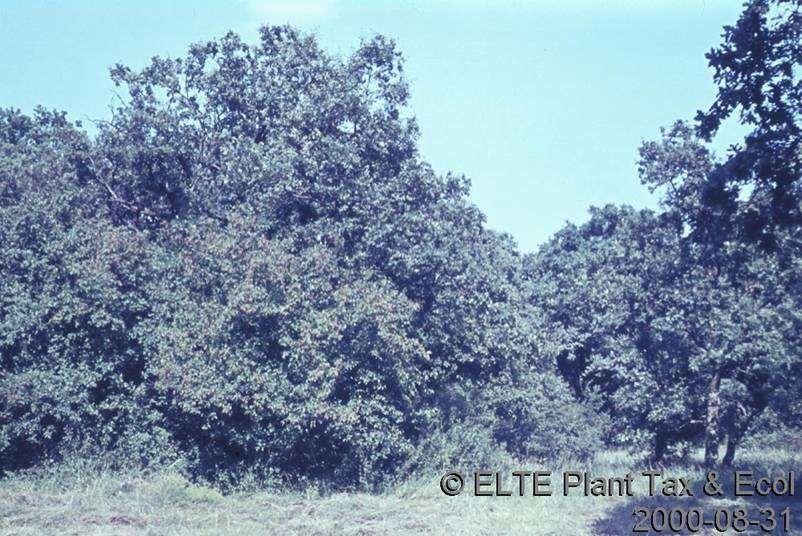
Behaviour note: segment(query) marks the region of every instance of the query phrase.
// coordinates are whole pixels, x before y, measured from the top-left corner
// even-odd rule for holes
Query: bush
[[[549,372],[532,372],[518,375],[508,383],[494,383],[483,391],[478,403],[493,415],[493,435],[499,443],[506,445],[508,450],[518,458],[548,460],[563,459],[586,460],[591,458],[602,449],[610,427],[609,419],[576,400],[567,385],[557,374]]]
[[[345,483],[368,482],[404,459],[411,446],[422,380],[420,369],[428,354],[410,334],[410,320],[415,307],[378,276],[341,270],[331,252],[319,247],[293,253],[285,242],[266,240],[253,230],[250,220],[234,219],[228,229],[220,232],[213,226],[174,229],[175,242],[182,242],[184,255],[167,265],[152,293],[160,300],[143,334],[158,397],[165,400],[164,419],[183,449],[195,453],[205,476],[258,463],[292,474]]]
[[[410,457],[401,474],[427,476],[451,469],[467,472],[478,470],[498,470],[525,462],[539,462],[590,459],[604,447],[603,439],[609,431],[609,419],[574,399],[564,381],[555,374],[531,372],[524,375],[516,375],[514,381],[497,379],[477,389],[461,393],[457,388],[443,395],[447,408],[439,425],[426,435]]]
[[[441,476],[444,471],[455,470],[464,474],[479,470],[498,470],[515,466],[515,459],[506,449],[504,444],[500,444],[494,437],[492,419],[487,419],[488,415],[482,415],[464,420],[438,426],[423,438],[397,473],[399,477],[413,479],[417,477],[430,479],[435,475]]]

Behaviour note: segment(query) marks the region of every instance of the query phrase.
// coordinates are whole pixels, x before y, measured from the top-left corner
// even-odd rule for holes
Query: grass
[[[802,483],[798,481],[796,497],[756,500],[707,498],[700,493],[692,498],[670,498],[645,497],[645,479],[636,479],[636,497],[586,497],[573,493],[567,497],[562,496],[560,474],[564,469],[588,471],[594,476],[620,476],[648,469],[648,465],[623,451],[601,452],[591,464],[542,468],[555,473],[552,497],[475,497],[468,481],[463,494],[448,498],[439,490],[439,475],[399,485],[382,494],[338,493],[322,495],[314,491],[277,493],[236,493],[224,496],[215,490],[192,484],[170,471],[152,475],[57,469],[42,473],[20,473],[0,480],[0,535],[89,534],[201,535],[252,534],[476,534],[609,535],[631,534],[635,519],[631,513],[636,506],[700,507],[710,514],[716,507],[745,506],[755,515],[759,506],[771,505],[778,510],[791,506],[793,534],[802,535]],[[795,470],[802,476],[802,452],[777,449],[741,452],[739,466],[753,470],[759,475],[772,475]],[[697,492],[704,481],[697,454],[692,460],[662,469],[667,475],[690,477]],[[710,531],[696,534],[720,534]]]

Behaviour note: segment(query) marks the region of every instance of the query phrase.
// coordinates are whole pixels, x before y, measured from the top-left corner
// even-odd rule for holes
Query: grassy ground
[[[192,485],[174,473],[146,476],[74,472],[43,475],[19,474],[0,481],[0,535],[81,534],[223,535],[228,534],[498,534],[571,535],[630,535],[634,524],[633,509],[638,506],[702,507],[710,517],[715,508],[743,505],[755,516],[759,507],[769,505],[779,511],[789,505],[792,512],[792,534],[802,535],[802,483],[798,476],[796,497],[756,501],[708,498],[699,493],[703,472],[693,461],[663,469],[667,475],[691,477],[697,496],[690,498],[664,500],[644,497],[645,479],[636,479],[636,497],[606,497],[562,496],[560,486],[553,486],[557,493],[550,497],[475,497],[469,484],[459,497],[445,497],[439,489],[439,474],[428,481],[409,482],[381,495],[357,494],[241,493],[224,496],[211,489]],[[589,466],[545,467],[554,472],[556,485],[563,470],[589,470],[593,476],[621,476],[629,472],[637,474],[648,468],[644,462],[622,452],[605,452]],[[802,453],[777,450],[743,452],[739,465],[763,475],[802,469]],[[746,534],[766,534],[755,529]],[[696,534],[720,534],[710,530]]]

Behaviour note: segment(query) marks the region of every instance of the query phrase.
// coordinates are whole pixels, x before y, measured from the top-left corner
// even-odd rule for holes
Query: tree
[[[430,430],[473,418],[481,409],[468,404],[490,385],[523,400],[531,388],[518,378],[552,377],[538,350],[537,314],[527,299],[527,285],[513,240],[486,228],[484,216],[469,200],[469,181],[462,176],[436,174],[417,152],[417,128],[406,106],[408,93],[401,57],[392,41],[378,36],[365,42],[349,57],[331,57],[313,39],[289,27],[264,27],[257,45],[244,44],[236,34],[192,46],[182,59],[158,58],[138,72],[118,64],[110,74],[123,95],[108,121],[98,121],[98,135],[91,138],[59,116],[70,143],[44,143],[42,164],[26,154],[39,138],[8,142],[0,173],[28,178],[24,196],[11,187],[6,195],[10,244],[27,240],[23,216],[28,204],[43,203],[30,216],[32,229],[48,229],[31,247],[34,263],[20,261],[1,265],[3,278],[27,277],[25,286],[13,287],[0,316],[7,385],[25,385],[25,375],[52,363],[25,345],[26,337],[41,341],[41,355],[53,354],[51,342],[67,336],[75,343],[98,344],[78,360],[103,370],[97,382],[116,388],[96,390],[85,366],[68,370],[88,382],[72,400],[62,393],[55,397],[93,412],[112,395],[119,404],[102,416],[119,424],[114,440],[151,435],[164,440],[154,449],[188,457],[196,474],[229,477],[246,468],[331,479],[342,485],[368,484],[396,468]],[[14,327],[23,297],[72,288],[73,283],[94,293],[76,300],[85,314],[76,325],[26,323],[21,336]],[[6,444],[24,445],[47,418],[47,389],[17,388],[1,416]],[[44,290],[36,279],[53,263],[46,249],[59,242],[89,268],[57,270]],[[81,430],[90,441],[104,424],[82,415],[59,421],[64,437]],[[9,122],[8,135],[38,120],[16,114]],[[28,450],[61,454],[68,445],[55,441]],[[530,425],[533,432],[508,448],[519,451],[545,429]],[[536,416],[520,407],[515,418],[524,424]],[[124,421],[121,407],[142,410]],[[64,377],[63,368],[52,367],[53,382]],[[53,363],[75,359],[66,349]],[[553,390],[568,400],[558,379]]]
[[[735,26],[725,26],[722,44],[707,54],[718,88],[717,97],[708,110],[697,112],[697,133],[709,142],[724,121],[738,111],[740,121],[749,131],[743,143],[733,147],[725,159],[703,177],[708,194],[702,202],[715,209],[716,229],[727,219],[730,232],[711,241],[709,236],[696,241],[721,249],[732,246],[733,241],[757,244],[762,252],[768,252],[780,263],[772,268],[785,271],[784,288],[792,294],[786,298],[799,304],[798,264],[802,253],[802,105],[802,80],[800,76],[802,60],[802,3],[798,0],[750,0],[744,4],[744,10]],[[706,216],[692,219],[695,234],[714,221]],[[734,447],[729,447],[724,461],[732,462]],[[714,440],[708,448],[708,462],[713,458]],[[737,428],[730,436],[737,438],[743,433]],[[798,331],[799,325],[797,318],[791,321]]]
[[[707,141],[715,135],[722,123],[737,111],[741,122],[749,131],[743,143],[732,148],[726,159],[707,175],[704,183],[710,194],[704,199],[707,206],[721,209],[721,216],[735,219],[735,230],[741,239],[758,243],[765,249],[781,250],[790,247],[798,250],[800,245],[798,232],[791,236],[783,233],[783,229],[798,228],[802,222],[802,83],[800,75],[802,60],[802,3],[798,0],[750,0],[744,4],[744,10],[735,26],[725,26],[722,44],[707,54],[718,89],[717,97],[708,110],[697,113],[697,131]],[[697,219],[696,230],[703,228],[709,222]]]
[[[705,418],[706,462],[711,465],[716,462],[720,440],[722,381],[728,382],[727,389],[735,387],[742,395],[730,398],[729,423],[729,445],[725,461],[731,462],[737,445],[749,425],[769,403],[768,389],[772,382],[788,381],[787,371],[795,369],[794,362],[798,357],[793,341],[800,325],[794,318],[794,303],[798,301],[798,277],[791,249],[781,255],[765,253],[760,244],[739,238],[739,203],[735,194],[722,197],[718,180],[722,177],[719,162],[705,144],[686,123],[678,122],[664,131],[661,141],[644,143],[640,150],[639,172],[643,183],[662,192],[666,215],[675,221],[679,246],[676,261],[684,267],[677,282],[687,291],[677,296],[686,303],[678,304],[684,326],[678,330],[687,334],[701,359],[695,365],[706,374],[707,406]],[[774,236],[782,239],[797,231],[791,228],[777,230]]]
[[[535,282],[534,301],[546,314],[546,327],[552,341],[544,350],[581,397],[597,402],[619,427],[619,440],[632,440],[649,433],[654,443],[654,458],[661,459],[671,442],[705,437],[708,454],[717,453],[722,421],[729,433],[728,462],[749,425],[773,400],[774,388],[794,382],[789,374],[800,356],[794,350],[798,324],[792,319],[796,307],[775,264],[758,256],[741,267],[746,283],[734,286],[726,271],[700,259],[701,250],[683,240],[683,226],[672,212],[656,215],[650,212],[610,206],[592,210],[590,221],[579,227],[568,225],[528,261],[528,273]]]
[[[688,356],[682,352],[680,340],[659,322],[665,320],[667,290],[678,272],[674,260],[679,252],[677,236],[671,221],[650,212],[611,206],[592,208],[590,221],[581,226],[567,225],[534,255],[526,260],[527,275],[533,282],[532,300],[545,316],[544,330],[548,337],[543,346],[544,355],[552,360],[578,396],[595,404],[612,416],[619,440],[631,442],[648,432],[655,439],[655,457],[662,458],[670,431],[684,429],[698,412],[698,398],[687,396],[689,378],[684,372]]]
[[[718,88],[717,97],[708,110],[698,112],[695,132],[682,123],[675,124],[660,143],[645,143],[641,150],[641,177],[650,187],[663,189],[665,206],[685,222],[689,231],[685,251],[697,251],[696,256],[721,282],[712,292],[731,287],[747,292],[769,271],[781,272],[776,281],[785,291],[768,299],[773,307],[785,308],[782,325],[800,327],[784,302],[798,302],[799,280],[797,267],[802,249],[802,184],[802,153],[800,121],[802,114],[802,82],[798,76],[802,54],[802,4],[797,0],[755,0],[744,3],[744,11],[735,25],[724,27],[723,44],[706,54]],[[717,132],[722,123],[736,113],[748,132],[743,143],[732,147],[723,160],[715,159],[705,146]],[[715,460],[718,447],[719,411],[715,402],[721,366],[714,366],[710,387],[706,457],[709,464]],[[736,425],[730,432],[730,444],[724,461],[732,462],[735,446],[743,433],[742,426]],[[758,414],[766,404],[763,396],[753,396]],[[753,411],[741,410],[740,415],[752,415]]]
[[[437,176],[416,152],[417,128],[405,109],[408,92],[400,56],[393,42],[379,36],[364,43],[349,59],[330,58],[313,40],[288,27],[264,27],[257,47],[245,44],[233,33],[217,41],[194,45],[184,59],[156,59],[139,73],[118,65],[111,75],[130,95],[103,125],[88,168],[113,222],[151,230],[156,238],[161,222],[209,217],[226,226],[232,210],[252,214],[266,237],[292,240],[299,248],[323,245],[334,251],[339,263],[354,269],[375,270],[387,276],[400,291],[420,307],[416,322],[441,374],[481,374],[500,370],[510,357],[526,359],[533,353],[533,336],[527,323],[514,313],[525,303],[518,296],[520,261],[512,241],[486,230],[482,213],[468,201],[469,182],[460,176]]]

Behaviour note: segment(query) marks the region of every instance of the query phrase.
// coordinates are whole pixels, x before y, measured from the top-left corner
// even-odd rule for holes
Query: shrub
[[[454,389],[443,395],[448,407],[441,417],[441,422],[422,439],[402,471],[402,475],[432,475],[447,469],[454,469],[468,472],[481,469],[494,470],[515,466],[518,461],[539,461],[588,460],[603,448],[610,426],[609,419],[576,400],[563,380],[551,372],[530,372],[505,379],[497,378],[480,388],[464,392]]]
[[[499,443],[506,445],[508,450],[518,458],[551,460],[560,459],[587,460],[601,450],[610,427],[609,419],[574,398],[568,386],[557,374],[550,372],[530,372],[517,375],[506,383],[496,382],[483,390],[478,404],[493,414],[493,435]]]
[[[169,250],[183,253],[168,263],[152,288],[159,301],[144,333],[157,395],[164,400],[165,423],[185,450],[196,453],[200,472],[206,476],[260,463],[292,474],[343,483],[368,483],[404,458],[411,447],[422,385],[421,364],[428,358],[425,349],[410,334],[410,317],[416,308],[377,274],[341,270],[331,252],[320,246],[294,253],[286,242],[266,239],[254,231],[252,220],[234,218],[226,231],[217,230],[214,225],[175,229]]]

